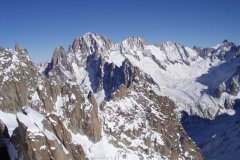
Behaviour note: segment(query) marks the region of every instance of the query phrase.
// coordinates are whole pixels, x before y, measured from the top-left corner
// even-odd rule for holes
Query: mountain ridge
[[[130,63],[138,67],[145,73],[151,76],[156,83],[163,88],[169,85],[159,83],[161,80],[157,77],[161,76],[162,77],[175,77],[171,75],[167,75],[161,69],[166,71],[168,66],[171,67],[171,74],[179,74],[174,72],[174,64],[179,65],[183,65],[178,68],[185,70],[189,70],[191,72],[195,71],[190,69],[191,65],[195,65],[195,62],[204,61],[202,62],[206,64],[196,64],[207,68],[204,70],[198,70],[198,72],[206,73],[210,69],[212,64],[218,65],[224,61],[225,61],[224,57],[226,53],[233,52],[229,50],[231,49],[238,53],[235,50],[239,50],[236,45],[231,42],[226,41],[222,45],[218,45],[218,47],[206,49],[194,47],[193,49],[179,45],[175,43],[169,42],[164,43],[157,46],[151,45],[147,45],[142,38],[136,37],[137,38],[131,37],[126,39],[119,43],[114,44],[106,37],[97,35],[97,34],[88,33],[81,37],[77,39],[82,41],[78,45],[72,45],[72,49],[70,49],[71,53],[67,51],[64,55],[66,55],[72,64],[75,57],[75,62],[79,65],[83,66],[86,58],[88,54],[92,54],[94,56],[93,59],[97,59],[100,55],[100,59],[109,63],[113,63],[120,68],[124,59],[128,59]],[[198,94],[195,98],[187,98],[190,94],[183,97],[188,99],[189,102],[183,105],[197,105],[193,103],[200,103],[197,97],[201,97],[200,89]],[[171,97],[175,97],[170,92],[180,92],[174,89],[166,89],[162,95],[166,95]],[[202,113],[198,114],[198,111],[193,111],[195,113],[192,114],[197,114],[200,116],[206,116],[209,118],[213,118],[217,111],[214,111],[215,113],[211,115],[205,115],[211,113]],[[191,75],[192,73],[184,73],[181,71],[186,77],[193,76],[197,79],[202,74],[196,75]],[[210,98],[207,93],[207,98],[203,98],[204,103],[212,103],[211,96]],[[146,63],[144,61],[148,61],[151,66],[142,68],[140,67],[148,64],[142,64],[140,63]],[[160,70],[156,70],[155,72],[147,70],[147,68],[160,68]],[[201,91],[203,89],[200,80],[196,87],[201,87]],[[79,48],[80,44],[83,48],[79,53],[76,48]],[[90,43],[86,45],[84,42],[86,37]],[[230,55],[231,60],[236,59],[233,54],[231,57]],[[181,94],[186,94],[182,89],[180,89]],[[156,71],[159,72],[159,76],[155,76]],[[214,85],[220,85],[218,84],[214,84],[213,89],[218,87]],[[215,103],[223,106],[222,102]],[[139,60],[142,56],[143,61]],[[77,61],[82,61],[81,64]],[[190,68],[184,67],[186,65]],[[189,110],[186,112],[193,112]],[[192,95],[196,95],[193,92]],[[196,99],[193,102],[192,99]],[[195,81],[194,79],[190,81]],[[75,44],[75,41],[72,43]],[[179,100],[180,98],[176,98]],[[96,38],[98,41],[97,43]]]

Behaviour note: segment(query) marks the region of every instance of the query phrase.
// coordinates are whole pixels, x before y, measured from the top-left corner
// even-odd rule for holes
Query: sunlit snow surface
[[[18,125],[16,118],[17,117],[13,114],[7,113],[0,111],[0,120],[7,126],[9,135],[11,136],[13,133],[13,131]]]
[[[164,96],[169,96],[176,104],[179,111],[183,110],[189,113],[194,114],[205,117],[204,113],[201,112],[206,110],[213,114],[214,117],[216,113],[221,114],[227,112],[224,108],[219,108],[219,106],[223,106],[224,102],[224,98],[220,99],[214,97],[212,92],[219,83],[226,81],[229,77],[233,75],[239,63],[239,60],[231,61],[231,57],[224,60],[220,60],[217,58],[213,59],[209,57],[205,58],[200,57],[197,52],[192,49],[185,47],[183,48],[189,53],[188,58],[184,55],[182,50],[178,50],[176,47],[180,48],[182,47],[171,42],[167,42],[160,47],[152,45],[146,45],[144,50],[139,50],[139,48],[135,50],[129,46],[125,46],[126,51],[125,57],[130,60],[131,63],[137,66],[146,73],[150,75],[159,86],[160,88],[160,94]],[[159,63],[166,67],[165,70],[159,67],[157,63],[152,59],[150,55],[154,55]],[[199,111],[198,105],[200,105],[202,111]],[[189,62],[189,65],[185,64],[183,61]]]

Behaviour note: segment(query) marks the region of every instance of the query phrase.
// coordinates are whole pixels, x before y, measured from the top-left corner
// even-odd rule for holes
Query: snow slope
[[[201,116],[201,117],[214,118],[216,114],[220,114],[228,112],[224,108],[224,98],[220,99],[214,97],[213,91],[220,82],[226,81],[229,77],[233,75],[236,69],[239,64],[239,60],[232,61],[233,55],[231,55],[222,60],[213,57],[218,55],[220,52],[218,48],[218,52],[212,55],[214,53],[209,53],[209,57],[205,58],[200,57],[196,51],[190,48],[181,46],[170,42],[167,42],[160,46],[149,45],[143,44],[144,48],[130,47],[124,43],[124,45],[126,52],[125,57],[133,64],[152,77],[155,82],[160,86],[160,94],[169,96],[177,105],[179,111],[184,110],[191,114],[195,114]],[[223,48],[227,51],[230,49]],[[164,66],[164,69],[161,67]]]

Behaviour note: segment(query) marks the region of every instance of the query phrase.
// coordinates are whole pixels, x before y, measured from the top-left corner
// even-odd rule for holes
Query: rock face
[[[112,44],[112,42],[110,40],[103,36],[98,36],[100,35],[90,33],[86,33],[84,36],[79,38],[75,39],[70,49],[71,50],[75,53],[79,52],[79,51],[85,54],[87,53],[91,53],[95,52],[97,57],[99,52],[100,53],[105,50],[110,48]]]
[[[101,90],[102,88],[102,83],[103,79],[102,74],[102,59],[101,57],[97,57],[96,53],[91,55],[87,58],[87,62],[86,69],[89,73],[89,79],[91,83],[91,86],[93,90],[93,92],[97,92]]]
[[[227,89],[226,89],[229,93],[233,95],[237,95],[238,93],[240,88],[238,87],[240,82],[239,75],[240,77],[240,67],[238,67],[236,72],[235,73],[226,83]]]
[[[239,87],[240,81],[240,77],[239,79],[240,73],[240,66],[238,66],[235,72],[227,81],[220,83],[216,89],[216,93],[218,97],[221,97],[222,93],[226,92],[231,95],[236,96],[238,93],[240,89]]]
[[[43,74],[38,72],[36,68],[22,49],[20,53],[18,53],[11,50],[3,49],[1,51],[1,57],[4,61],[1,62],[1,93],[1,111],[11,113],[13,122],[17,120],[18,127],[15,128],[9,142],[15,146],[16,153],[12,158],[35,159],[85,159],[86,157],[85,153],[81,145],[72,143],[72,135],[79,133],[86,135],[91,140],[95,142],[99,141],[101,137],[101,124],[98,115],[98,109],[94,97],[90,97],[89,99],[84,99],[78,86],[66,83],[58,84],[50,82]],[[57,58],[53,60],[53,64],[58,64],[59,54],[61,54],[61,47],[56,53]],[[3,116],[1,119],[5,119]],[[39,152],[34,151],[39,150]]]
[[[200,56],[203,58],[207,58],[209,54],[213,53],[214,52],[214,48],[203,48],[194,46],[193,49],[199,53],[199,57]]]
[[[0,151],[1,159],[10,160],[10,158],[7,148],[6,140],[5,139],[9,137],[7,128],[4,123],[0,120]]]
[[[146,90],[140,85],[145,85],[146,89],[148,84],[142,84],[141,83],[135,87],[135,84],[131,90],[125,88],[121,86],[118,92],[114,96],[114,100],[108,102],[103,106],[102,110],[104,113],[104,131],[110,138],[113,144],[121,148],[127,148],[133,151],[133,153],[138,154],[140,159],[152,159],[161,157],[167,159],[203,159],[200,151],[188,137],[181,125],[174,111],[174,104],[166,97],[159,97],[151,90]],[[137,92],[141,94],[141,96],[136,96]],[[117,138],[118,142],[114,141]]]
[[[128,88],[133,83],[134,77],[134,68],[127,59],[122,64],[122,66],[121,67],[115,66],[112,62],[111,64],[105,63],[104,68],[104,76],[103,87],[105,91],[106,97],[108,100],[111,99],[111,94],[116,91],[119,87],[121,85],[123,85],[127,87]]]
[[[18,151],[18,155],[21,155],[24,159],[28,160],[35,159],[63,159],[61,160],[68,159],[85,159],[85,153],[80,145],[75,145],[71,144],[71,136],[64,126],[61,121],[58,121],[58,125],[53,125],[46,120],[43,122],[45,130],[43,131],[39,128],[35,128],[35,130],[30,130],[33,129],[29,125],[25,120],[28,120],[28,113],[26,116],[19,113],[17,121],[18,121],[18,127],[14,131],[13,135],[11,138],[12,143],[16,146]]]
[[[15,46],[15,50],[17,53],[21,53],[21,50],[18,43],[16,43]]]

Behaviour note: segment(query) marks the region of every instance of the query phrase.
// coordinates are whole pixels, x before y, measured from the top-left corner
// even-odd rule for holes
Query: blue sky
[[[51,59],[54,48],[61,45],[67,48],[73,41],[77,37],[81,36],[87,32],[91,32],[106,36],[115,42],[120,42],[125,38],[131,36],[140,36],[145,38],[146,42],[150,44],[157,43],[161,43],[165,41],[173,41],[191,47],[195,45],[206,47],[222,42],[225,38],[240,45],[240,17],[239,0],[83,0],[1,0],[0,7],[0,46],[13,48],[17,41],[22,48],[27,48],[33,61],[37,63],[50,60]]]

